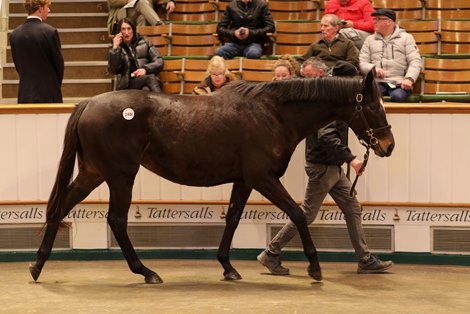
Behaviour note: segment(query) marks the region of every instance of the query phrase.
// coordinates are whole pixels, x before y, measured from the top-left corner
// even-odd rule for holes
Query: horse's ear
[[[375,65],[368,73],[363,83],[363,86],[367,88],[368,87],[373,83],[376,76],[376,74]]]

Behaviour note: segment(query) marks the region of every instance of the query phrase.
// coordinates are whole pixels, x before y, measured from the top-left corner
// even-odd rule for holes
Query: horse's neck
[[[336,105],[329,103],[298,103],[296,104],[287,104],[290,105],[294,105],[299,106],[300,110],[288,110],[286,117],[294,127],[297,134],[298,140],[299,142],[306,137],[312,134],[316,133],[316,131],[329,123],[336,120],[344,120],[344,118],[341,114],[342,110],[340,105]]]

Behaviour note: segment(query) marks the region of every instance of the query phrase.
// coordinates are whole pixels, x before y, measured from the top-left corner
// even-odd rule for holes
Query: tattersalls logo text
[[[470,210],[466,209],[462,210],[459,212],[445,212],[443,211],[439,212],[435,212],[427,210],[421,211],[423,210],[408,209],[410,210],[406,210],[406,220],[412,222],[470,222]]]
[[[0,211],[0,221],[5,220],[39,220],[43,218],[43,211],[36,207],[33,207],[28,209],[4,210]]]
[[[345,221],[344,213],[338,210],[320,209],[317,219],[324,221]],[[381,209],[374,209],[370,211],[362,211],[362,220],[370,222],[381,222],[386,220],[386,212]]]
[[[147,207],[148,213],[147,218],[152,219],[212,219],[214,215],[214,211],[207,207],[203,207],[199,209],[179,209],[165,208],[161,209],[156,207]]]

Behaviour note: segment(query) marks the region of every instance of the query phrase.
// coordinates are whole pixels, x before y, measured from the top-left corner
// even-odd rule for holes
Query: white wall
[[[395,136],[396,144],[395,150],[390,158],[380,158],[372,154],[365,174],[358,182],[358,198],[362,201],[381,202],[466,203],[470,203],[470,196],[466,184],[466,174],[470,173],[470,150],[467,137],[470,132],[470,116],[465,114],[390,114],[389,119]],[[62,142],[68,114],[31,114],[11,115],[0,115],[0,146],[2,150],[0,157],[0,172],[2,176],[0,183],[0,200],[47,200],[55,177],[58,160],[62,152]],[[141,168],[136,180],[133,194],[135,200],[227,200],[230,195],[230,185],[208,188],[198,188],[176,185]],[[282,181],[295,200],[302,201],[306,179],[304,171],[304,143],[302,142],[294,154],[288,169]],[[89,200],[108,200],[108,187],[102,186],[90,195]],[[351,133],[350,147],[357,156],[363,157],[364,149]],[[264,200],[258,193],[253,193],[250,200]]]
[[[392,220],[397,209],[394,203],[427,203],[434,212],[451,211],[445,204],[461,204],[463,209],[455,209],[456,213],[470,206],[470,198],[467,177],[470,172],[470,150],[468,136],[470,132],[470,116],[466,114],[401,114],[388,114],[396,142],[396,149],[390,158],[380,158],[372,154],[365,175],[359,179],[357,190],[359,199],[364,202],[389,203],[380,205],[386,216],[385,221],[365,221],[364,224],[386,224],[395,226],[395,249],[399,251],[426,252],[430,249],[429,231],[431,226],[439,225],[467,227],[468,222],[454,224],[446,222],[407,221],[408,209],[399,209],[400,221]],[[45,206],[42,202],[47,201],[56,173],[57,164],[61,154],[64,131],[69,114],[0,114],[0,203],[17,202],[36,203],[43,211]],[[231,185],[208,188],[197,188],[177,185],[141,169],[135,182],[133,200],[151,203],[155,200],[168,201],[192,201],[198,204],[229,199]],[[106,220],[102,219],[97,221],[74,221],[74,248],[107,248]],[[304,172],[304,143],[296,151],[282,181],[295,200],[301,202],[307,178]],[[248,220],[241,224],[234,240],[234,247],[260,247],[266,243],[266,226],[273,221]],[[88,200],[107,201],[109,193],[104,184],[89,196]],[[364,149],[351,133],[349,146],[358,157],[364,155]],[[0,224],[31,222],[31,220],[0,219]],[[23,210],[23,205],[0,206],[0,212],[14,209]],[[254,193],[249,200],[256,201],[265,199],[258,193]],[[315,223],[344,223],[341,221],[318,221]],[[224,222],[220,219],[214,218],[212,222]],[[106,205],[100,205],[101,210],[106,210]],[[222,205],[217,205],[217,211],[221,211]],[[414,237],[414,242],[409,241],[410,236]]]

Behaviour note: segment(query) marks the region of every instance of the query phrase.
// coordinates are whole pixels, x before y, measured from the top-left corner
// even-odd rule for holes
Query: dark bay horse
[[[146,283],[162,283],[161,278],[153,271],[144,266],[138,257],[127,234],[127,220],[134,181],[140,165],[167,179],[180,184],[195,186],[211,186],[233,182],[233,188],[226,217],[226,227],[216,256],[224,269],[224,278],[234,280],[242,278],[229,261],[229,248],[243,210],[251,191],[255,189],[287,214],[298,228],[309,263],[308,274],[315,279],[321,280],[321,272],[315,247],[310,237],[306,220],[300,208],[278,180],[285,172],[292,154],[301,140],[333,120],[345,120],[361,140],[371,146],[379,157],[390,156],[394,146],[394,139],[387,121],[380,93],[374,80],[375,69],[364,79],[348,78],[299,79],[264,83],[235,82],[209,96],[190,96],[158,94],[135,90],[127,90],[101,94],[78,104],[69,119],[64,140],[64,148],[56,178],[47,207],[45,234],[34,264],[29,266],[32,277],[37,280],[46,261],[50,255],[55,237],[64,217],[81,201],[103,182],[108,184],[110,192],[108,222],[132,272],[143,275]],[[76,155],[78,159],[79,172],[72,182],[72,177]]]

